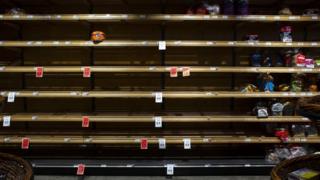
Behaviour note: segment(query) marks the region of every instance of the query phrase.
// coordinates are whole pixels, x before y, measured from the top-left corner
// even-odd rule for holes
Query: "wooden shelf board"
[[[191,73],[252,73],[320,73],[320,67],[312,68],[290,67],[234,67],[230,66],[230,67],[224,66],[226,67],[220,66],[178,66],[179,71],[182,71],[182,67],[189,67]],[[170,72],[170,68],[177,66],[46,66],[42,67],[44,73],[82,73],[84,67],[89,67],[91,72],[99,73],[106,72],[116,73],[120,72],[135,73],[157,73]],[[26,66],[2,66],[0,69],[0,73],[36,73],[36,67]]]

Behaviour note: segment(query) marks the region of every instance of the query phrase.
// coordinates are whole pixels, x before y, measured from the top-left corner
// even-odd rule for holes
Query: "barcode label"
[[[162,117],[156,116],[158,117],[154,117],[155,125],[156,128],[161,128],[162,126]]]
[[[162,103],[163,101],[163,96],[162,92],[156,92],[155,95],[155,102],[158,103]]]
[[[158,141],[159,145],[159,149],[166,149],[166,140],[164,138],[160,138]]]
[[[160,41],[158,42],[159,48],[159,50],[166,50],[166,41]]]
[[[174,165],[172,164],[167,164],[167,175],[174,175]]]
[[[15,97],[16,93],[14,92],[10,92],[9,91],[8,96],[7,102],[11,103],[15,101]]]
[[[183,138],[184,145],[184,149],[191,149],[191,139],[187,138],[186,138],[184,140]]]
[[[12,116],[3,116],[3,127],[10,127],[11,117]]]

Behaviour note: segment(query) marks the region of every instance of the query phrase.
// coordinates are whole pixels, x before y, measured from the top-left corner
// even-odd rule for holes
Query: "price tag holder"
[[[167,169],[167,175],[174,175],[174,164],[168,164],[166,165]]]
[[[30,139],[25,137],[26,138],[22,138],[21,145],[21,149],[29,149],[30,141]]]
[[[166,41],[160,41],[159,40],[158,45],[159,50],[166,50]]]
[[[178,77],[178,67],[171,67],[170,70],[170,77],[174,78],[172,77]]]
[[[143,137],[140,141],[140,149],[143,150],[147,150],[148,148],[148,139],[144,138]]]
[[[158,103],[162,103],[163,101],[163,93],[161,92],[156,92],[155,95],[155,102]]]
[[[36,69],[36,78],[42,78],[43,76],[43,69],[44,71],[43,67],[38,67],[34,68]]]
[[[83,116],[82,119],[82,127],[84,128],[88,128],[90,123],[89,118],[88,116]]]
[[[155,125],[156,128],[162,128],[162,117],[158,116],[156,117],[154,117]]]
[[[8,96],[7,102],[9,103],[13,103],[15,101],[15,97],[16,93],[14,92],[10,92],[9,91]]]
[[[85,169],[85,164],[78,164],[77,167],[77,173],[76,174],[80,176],[84,175]]]
[[[11,116],[3,116],[3,127],[10,127],[11,121]]]
[[[184,149],[191,149],[191,139],[187,138],[186,138],[184,140],[183,138],[184,145]]]
[[[86,78],[90,78],[91,76],[91,68],[89,67],[83,67],[82,69],[83,73],[83,77]]]
[[[189,77],[190,75],[190,71],[191,71],[190,67],[182,67],[182,76],[185,77]]]
[[[161,137],[158,141],[159,145],[159,149],[166,149],[166,139],[162,138]]]

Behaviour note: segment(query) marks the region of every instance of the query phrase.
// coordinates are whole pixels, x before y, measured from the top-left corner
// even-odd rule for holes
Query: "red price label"
[[[140,141],[140,149],[143,150],[149,149],[148,148],[148,140],[146,138],[142,138]]]
[[[77,169],[77,175],[84,175],[85,168],[85,164],[78,164]]]
[[[83,70],[83,77],[86,78],[90,78],[91,76],[91,68],[89,67],[84,67]]]
[[[176,67],[171,67],[170,70],[170,77],[178,77],[178,68]]]
[[[22,138],[21,147],[23,149],[29,149],[30,139],[28,138]]]
[[[89,126],[90,121],[89,123],[89,117],[87,116],[83,116],[82,119],[82,127],[86,128],[90,127]]]
[[[36,78],[42,78],[43,76],[43,67],[36,67]]]

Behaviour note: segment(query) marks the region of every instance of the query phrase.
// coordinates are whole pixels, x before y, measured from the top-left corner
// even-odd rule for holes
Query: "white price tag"
[[[160,41],[158,42],[159,48],[159,50],[166,50],[166,41]]]
[[[317,42],[313,42],[312,41],[311,46],[317,46],[319,44]]]
[[[3,127],[10,127],[11,117],[12,116],[3,116]]]
[[[16,93],[14,92],[10,92],[9,91],[8,96],[7,102],[11,103],[15,101],[15,97]]]
[[[166,139],[162,138],[161,137],[158,141],[159,145],[159,149],[166,149]]]
[[[245,138],[245,142],[252,142],[252,139],[250,138]]]
[[[311,19],[314,20],[318,20],[320,18],[317,16],[312,16]]]
[[[298,16],[289,16],[289,20],[292,20],[299,19]]]
[[[307,139],[305,138],[301,138],[301,142],[307,142]]]
[[[70,95],[73,96],[77,96],[78,95],[77,92],[70,92]]]
[[[39,92],[35,91],[37,92],[32,92],[32,96],[38,96],[39,94]]]
[[[156,117],[154,117],[155,125],[156,128],[162,128],[162,117],[158,116]]]
[[[274,16],[275,21],[276,20],[280,20],[282,18],[279,16]]]
[[[215,44],[211,41],[207,41],[206,44],[208,45],[212,45]]]
[[[216,67],[210,67],[210,70],[213,71],[217,71],[219,69]]]
[[[186,138],[184,140],[183,138],[184,145],[184,149],[191,149],[191,139],[187,138]]]
[[[174,175],[174,164],[167,164],[167,175]]]
[[[73,15],[72,18],[75,19],[79,19],[79,16],[77,15]]]
[[[163,93],[161,92],[156,92],[155,95],[155,102],[158,103],[162,103],[163,101]]]
[[[294,45],[290,42],[286,43],[287,46],[291,46]]]
[[[272,42],[266,42],[267,47],[268,46],[272,46]]]

